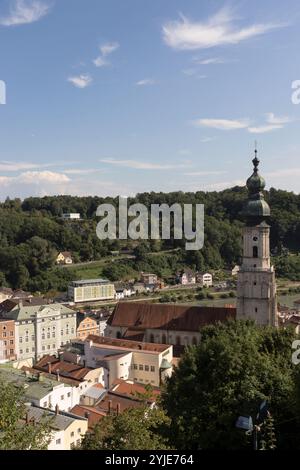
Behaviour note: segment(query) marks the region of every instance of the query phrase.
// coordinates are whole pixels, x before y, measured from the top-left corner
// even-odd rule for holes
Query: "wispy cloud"
[[[244,27],[235,25],[236,18],[230,8],[226,7],[220,10],[214,15],[205,21],[197,22],[190,20],[182,14],[178,20],[168,22],[164,24],[162,29],[164,42],[169,46],[177,50],[192,50],[212,48],[212,47],[236,44],[254,37],[262,35],[277,28],[285,26],[279,23],[260,23],[254,24]]]
[[[215,176],[225,174],[228,172],[222,171],[199,171],[197,172],[190,172],[184,173],[184,176],[208,176],[213,175]]]
[[[101,159],[100,162],[116,166],[129,168],[133,169],[144,170],[167,170],[181,168],[185,168],[191,166],[188,164],[174,164],[170,165],[158,164],[150,162],[142,162],[134,160],[126,160],[106,159]]]
[[[283,116],[279,117],[278,115],[277,117],[273,114],[275,113],[267,113],[266,115],[266,119],[269,124],[282,125],[291,122],[292,120],[291,118],[287,116]]]
[[[8,15],[0,18],[0,25],[5,26],[14,26],[33,23],[39,20],[48,14],[51,8],[50,4],[40,0],[13,0],[9,3],[11,3],[10,10]]]
[[[144,79],[143,79],[137,82],[136,83],[137,86],[145,86],[154,85],[156,83],[154,79],[148,78]]]
[[[97,58],[93,60],[94,65],[97,67],[103,67],[108,66],[111,64],[110,63],[107,59],[107,57],[117,50],[120,46],[118,42],[109,42],[104,44],[103,44],[99,47],[101,54]]]
[[[91,76],[87,74],[86,75],[82,75],[70,77],[69,76],[68,81],[74,85],[75,87],[83,89],[84,88],[85,88],[91,84],[93,80]]]
[[[247,128],[249,125],[249,121],[245,119],[243,120],[239,120],[219,119],[200,119],[192,121],[192,125],[196,127],[202,127],[213,128],[215,129],[228,131]]]
[[[96,172],[100,172],[103,170],[97,169],[82,169],[76,168],[78,169],[67,169],[63,170],[65,174],[70,175],[82,175],[93,174]]]
[[[248,128],[248,132],[254,134],[262,134],[271,132],[275,130],[281,129],[285,126],[281,125],[263,125],[265,126],[250,127]]]
[[[227,62],[223,59],[219,58],[209,58],[207,59],[195,59],[194,62],[199,65],[206,65],[223,64]]]

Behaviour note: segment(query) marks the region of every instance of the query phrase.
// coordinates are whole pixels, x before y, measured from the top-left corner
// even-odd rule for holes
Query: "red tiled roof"
[[[107,413],[96,408],[91,406],[81,405],[76,405],[76,406],[72,408],[71,413],[75,414],[75,415],[88,418],[88,428],[90,429],[92,428],[107,415]]]
[[[111,326],[132,328],[141,330],[150,329],[160,329],[182,331],[198,331],[201,327],[218,322],[223,322],[229,319],[234,319],[236,316],[236,309],[229,307],[209,307],[181,305],[157,304],[134,302],[119,302],[115,308],[113,313],[108,321]]]
[[[111,347],[129,349],[133,350],[137,350],[150,351],[159,353],[164,351],[171,346],[164,344],[148,343],[122,339],[117,339],[105,337],[101,337],[96,335],[89,335],[85,341],[87,342],[92,341],[96,345],[101,345]]]
[[[137,399],[127,397],[127,396],[112,392],[108,392],[107,394],[101,402],[97,405],[97,409],[98,409],[107,413],[109,410],[109,401],[111,401],[111,406],[114,413],[117,409],[117,406],[119,403],[120,407],[120,411],[121,413],[130,408],[137,408],[142,406],[142,401]]]
[[[84,380],[85,376],[93,369],[70,363],[65,361],[61,361],[54,356],[48,356],[44,356],[41,360],[36,363],[34,367],[35,369],[40,370],[47,372],[49,371],[49,363],[51,363],[51,373],[56,375],[57,372],[59,372],[59,375],[68,377],[69,378],[80,381]]]
[[[126,396],[138,398],[136,394],[143,394],[147,393],[146,389],[143,385],[134,383],[132,384],[125,381],[120,380],[116,380],[113,385],[112,391]],[[162,392],[158,389],[152,389],[151,394],[151,398],[150,396],[149,401],[153,401],[154,402],[161,393]]]

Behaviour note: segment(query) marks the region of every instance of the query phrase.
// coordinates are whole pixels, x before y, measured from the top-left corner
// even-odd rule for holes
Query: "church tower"
[[[270,259],[270,228],[267,221],[270,216],[270,208],[264,198],[263,191],[265,187],[265,180],[260,176],[258,171],[259,161],[257,157],[257,150],[255,150],[255,157],[253,161],[254,167],[254,171],[250,178],[247,180],[248,198],[243,211],[243,215],[246,221],[246,225],[243,230],[243,256],[242,263],[238,275],[237,298],[237,319],[244,319],[249,318],[254,320],[259,325],[266,325],[277,326],[277,312],[276,289],[275,272]]]

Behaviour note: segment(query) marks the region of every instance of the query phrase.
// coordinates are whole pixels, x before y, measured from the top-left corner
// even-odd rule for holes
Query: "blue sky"
[[[243,185],[250,172],[255,139],[258,143],[262,173],[270,186],[299,192],[300,164],[299,131],[300,107],[291,102],[292,82],[300,79],[299,47],[300,41],[300,5],[298,0],[245,0],[227,2],[212,0],[0,0],[0,79],[7,84],[6,105],[0,105],[0,198],[52,194],[97,195],[128,195],[145,191],[177,191],[218,190],[238,184]]]

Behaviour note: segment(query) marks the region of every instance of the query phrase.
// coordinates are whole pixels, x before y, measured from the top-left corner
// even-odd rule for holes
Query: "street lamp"
[[[240,429],[245,430],[247,435],[253,435],[253,449],[258,451],[258,434],[261,430],[261,426],[268,415],[267,404],[266,399],[260,404],[258,412],[256,416],[255,423],[253,423],[253,418],[250,416],[239,416],[236,422],[236,428]]]

